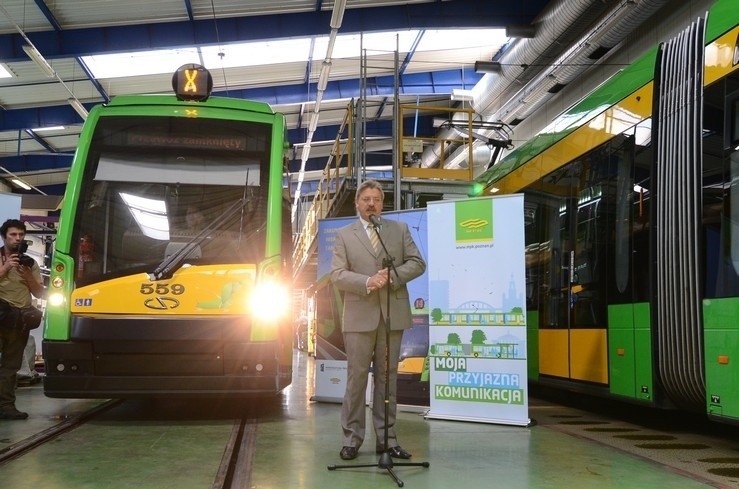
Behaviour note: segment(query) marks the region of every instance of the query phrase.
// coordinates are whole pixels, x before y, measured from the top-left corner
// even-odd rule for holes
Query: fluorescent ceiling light
[[[78,99],[74,98],[70,98],[69,97],[68,102],[80,116],[83,120],[86,120],[88,113],[84,106],[82,104]]]
[[[331,63],[326,61],[325,60],[322,64],[321,72],[320,72],[317,86],[317,90],[322,91],[326,89],[329,78],[329,74],[331,69]]]
[[[12,178],[11,181],[13,183],[17,186],[22,188],[26,190],[31,190],[31,186],[19,178]]]
[[[311,132],[315,132],[319,118],[319,114],[314,112],[311,116],[310,123],[309,121],[308,131]]]
[[[345,10],[346,4],[346,0],[336,0],[334,3],[331,20],[330,21],[330,27],[333,29],[340,29]]]
[[[55,77],[56,75],[52,67],[35,47],[25,43],[22,47],[24,51],[29,57],[44,73],[48,77]]]
[[[303,149],[301,155],[301,159],[303,160],[307,160],[309,156],[311,148],[311,145],[307,144],[303,147]]]
[[[62,130],[66,129],[66,127],[62,125],[58,125],[56,126],[52,126],[40,127],[32,129],[33,131],[37,133],[42,132],[46,132],[53,131]]]

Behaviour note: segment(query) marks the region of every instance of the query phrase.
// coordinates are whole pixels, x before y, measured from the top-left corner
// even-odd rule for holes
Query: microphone
[[[371,224],[377,228],[381,228],[382,226],[380,219],[375,215],[370,214],[368,217]]]

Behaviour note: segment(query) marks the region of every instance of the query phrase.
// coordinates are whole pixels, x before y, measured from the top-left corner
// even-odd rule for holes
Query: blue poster
[[[337,230],[347,225],[358,217],[355,216],[338,218],[324,219],[318,221],[317,242],[318,259],[317,264],[317,280],[319,281],[330,273],[333,245]],[[424,259],[428,261],[427,238],[427,228],[426,209],[415,209],[414,210],[387,212],[382,213],[383,219],[393,220],[405,222],[408,226],[412,236]],[[428,301],[428,276],[426,272],[408,284],[409,293],[412,300],[411,306],[414,314],[427,314],[426,305]]]
[[[345,361],[340,321],[342,310],[340,293],[332,287],[327,278],[330,272],[335,236],[337,230],[355,220],[356,216],[319,220],[317,236],[317,289],[314,297],[315,353],[316,361],[326,366],[325,361]],[[401,347],[398,380],[398,404],[421,406],[428,406],[429,400],[428,382],[422,378],[428,351],[428,277],[427,272],[407,284],[413,321],[413,327],[404,331]],[[428,262],[426,208],[404,211],[382,212],[383,219],[404,221],[408,226],[411,234],[424,259]],[[316,369],[315,400],[332,400],[340,402],[341,398],[336,398],[337,391],[343,394],[344,377],[335,374],[340,370],[340,365],[331,363],[333,376],[324,380],[325,370]]]

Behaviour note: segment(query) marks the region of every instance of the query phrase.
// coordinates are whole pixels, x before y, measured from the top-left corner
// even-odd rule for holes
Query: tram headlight
[[[250,296],[250,309],[255,318],[262,321],[274,321],[286,316],[290,306],[290,297],[288,288],[282,284],[276,281],[266,281],[257,285]]]
[[[52,306],[59,306],[63,304],[64,302],[64,295],[60,293],[53,293],[48,296],[48,304]]]

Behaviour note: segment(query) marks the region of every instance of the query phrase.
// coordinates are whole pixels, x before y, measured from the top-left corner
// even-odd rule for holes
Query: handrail
[[[306,214],[303,225],[298,235],[293,250],[294,275],[298,275],[309,258],[317,232],[318,220],[329,216],[339,197],[346,181],[353,177],[352,152],[352,140],[354,120],[354,101],[348,103],[346,113],[341,123],[325,168],[319,182],[310,208]]]
[[[476,113],[471,109],[416,105],[412,104],[401,104],[399,108],[400,120],[404,120],[404,111],[437,113],[447,111],[449,115],[448,120],[452,121],[457,114],[462,114],[463,118],[458,120],[460,127],[457,136],[449,137],[405,135],[402,130],[397,134],[399,150],[397,160],[397,166],[402,179],[431,179],[465,181],[474,181],[474,175],[473,154],[473,144],[476,139],[473,129],[473,121]],[[406,153],[416,153],[421,152],[430,145],[436,145],[440,147],[439,155],[440,159],[438,167],[428,168],[420,168],[407,165],[403,158]],[[454,147],[466,148],[468,153],[466,159],[467,167],[449,168],[444,168],[449,149]]]
[[[404,180],[411,181],[415,179],[461,181],[473,182],[474,174],[473,153],[473,144],[482,141],[474,131],[475,127],[473,123],[475,115],[474,110],[405,104],[400,106],[400,120],[404,119],[404,111],[427,111],[432,113],[449,112],[449,121],[452,121],[454,115],[460,113],[465,115],[457,120],[458,134],[453,137],[404,136],[402,129],[394,136],[398,138],[398,152],[397,169]],[[352,161],[353,155],[352,148],[354,139],[355,111],[355,102],[351,101],[347,106],[346,113],[342,121],[326,165],[312,200],[311,207],[305,215],[303,224],[295,240],[293,251],[294,277],[299,276],[311,255],[318,229],[318,220],[336,215],[335,208],[347,185],[354,178],[355,166]],[[425,146],[439,144],[441,148],[439,167],[429,168],[417,168],[409,166],[402,159],[409,148],[422,151]],[[465,161],[468,166],[454,169],[445,168],[448,147],[460,147],[468,152]]]

